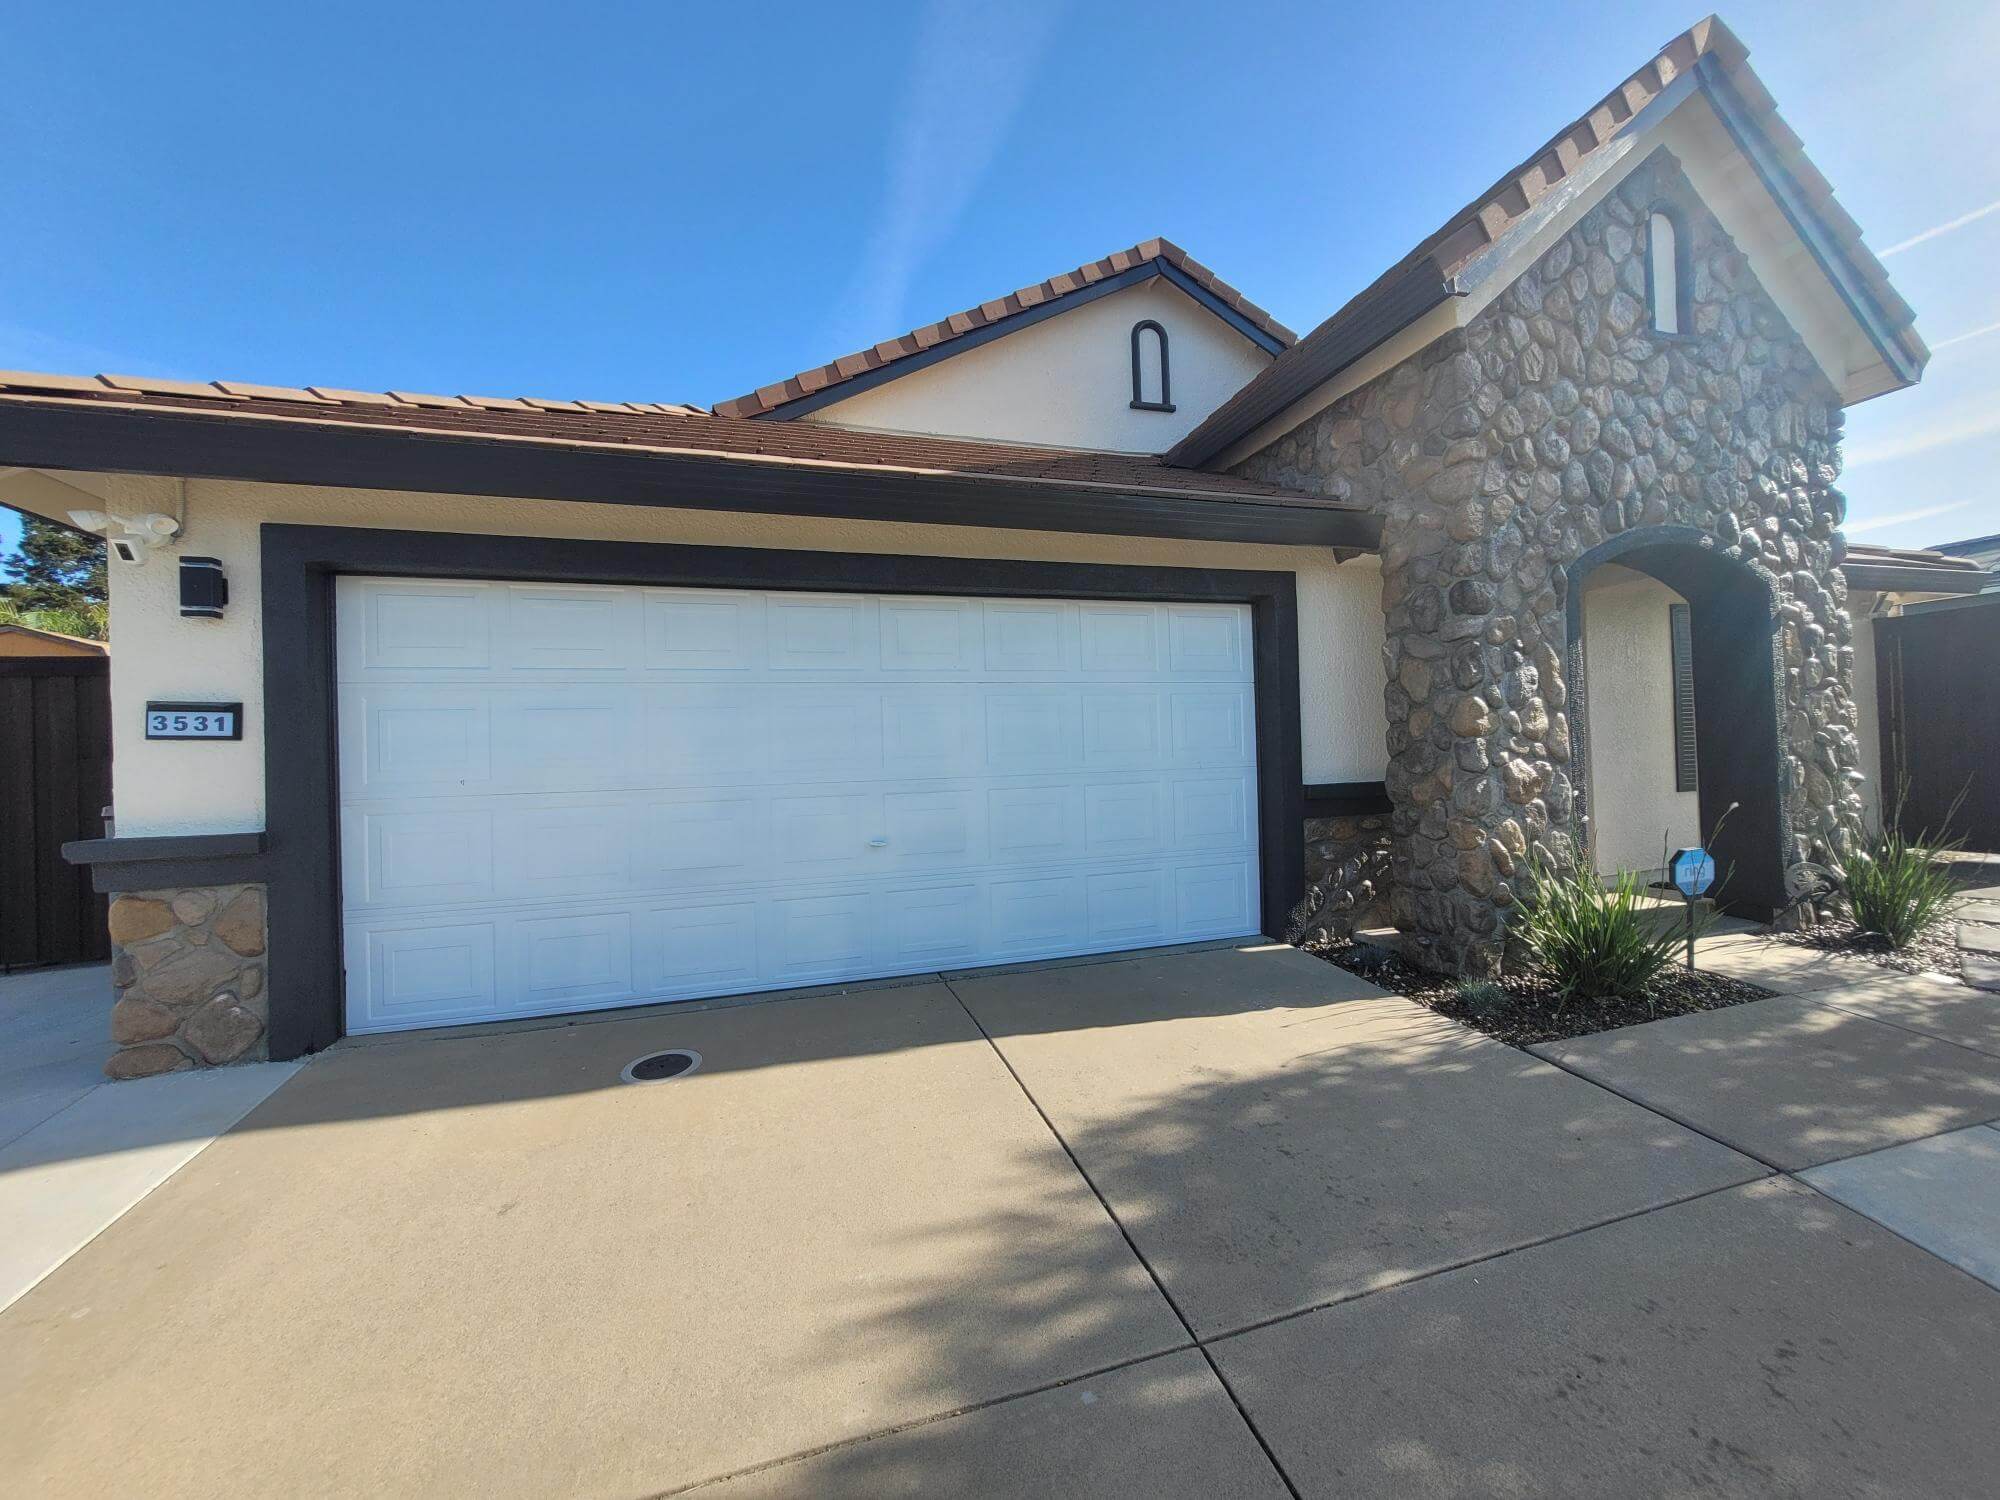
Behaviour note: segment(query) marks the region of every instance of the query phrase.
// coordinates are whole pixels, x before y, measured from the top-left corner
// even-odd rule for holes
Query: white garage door
[[[348,1030],[362,1032],[569,1011],[1251,934],[1259,914],[1250,613],[1240,607],[345,579],[338,582],[340,770]]]

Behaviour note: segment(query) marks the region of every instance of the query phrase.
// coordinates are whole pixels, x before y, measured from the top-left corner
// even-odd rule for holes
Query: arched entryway
[[[1578,814],[1590,849],[1592,761],[1632,749],[1604,739],[1593,744],[1585,653],[1585,591],[1593,573],[1609,564],[1647,576],[1666,586],[1688,606],[1686,645],[1691,659],[1699,821],[1728,880],[1715,893],[1721,907],[1733,913],[1767,921],[1784,906],[1787,838],[1780,716],[1784,662],[1778,627],[1776,583],[1767,573],[1722,550],[1713,537],[1692,527],[1662,526],[1638,529],[1612,538],[1582,554],[1567,570],[1568,678],[1571,685]],[[1661,715],[1657,733],[1669,738],[1676,732],[1671,718]],[[1663,662],[1669,638],[1661,634]]]

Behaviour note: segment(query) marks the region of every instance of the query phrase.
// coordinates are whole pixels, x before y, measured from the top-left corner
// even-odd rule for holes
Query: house
[[[1985,571],[1987,578],[1983,592],[2000,591],[2000,535],[1987,535],[1936,544],[1931,550],[1948,556],[1972,561]]]
[[[1856,836],[1872,751],[1857,734],[1855,609],[1874,596],[1945,596],[1979,587],[1970,563],[1845,546],[1837,478],[1843,407],[1914,384],[1928,357],[1912,318],[1720,21],[1682,33],[1302,339],[1171,243],[1154,239],[713,407],[0,374],[0,494],[50,515],[90,509],[140,560],[114,569],[117,837],[71,847],[111,892],[119,1074],[316,1050],[344,1034],[457,1024],[1388,919],[1437,967],[1488,973],[1532,859],[1642,865],[1717,824],[1731,907],[1770,917],[1798,874]]]
[[[41,629],[16,622],[0,622],[0,658],[98,658],[108,655],[108,645],[103,642]]]

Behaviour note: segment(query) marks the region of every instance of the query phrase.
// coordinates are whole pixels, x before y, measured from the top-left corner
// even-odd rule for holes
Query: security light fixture
[[[68,513],[69,521],[82,530],[105,537],[112,556],[127,564],[142,565],[149,551],[172,540],[180,530],[180,523],[175,517],[160,513],[148,513],[132,518],[94,510],[76,510]]]

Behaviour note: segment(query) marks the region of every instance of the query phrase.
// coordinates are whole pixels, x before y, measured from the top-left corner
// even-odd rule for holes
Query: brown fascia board
[[[1886,592],[1917,592],[1959,594],[1978,594],[1991,580],[1991,575],[1970,558],[1958,558],[1934,549],[1902,549],[1863,543],[1848,544],[1840,569],[1851,587]]]
[[[1852,557],[1841,563],[1841,570],[1851,589],[1864,589],[1877,592],[1924,593],[1962,595],[1979,594],[1991,581],[1991,575],[1976,566],[1964,569],[1887,561],[1858,560]]]
[[[1366,511],[1309,496],[1228,493],[966,471],[895,468],[724,451],[677,450],[379,426],[299,418],[251,417],[186,408],[0,397],[0,462],[27,468],[127,473],[853,519],[1377,550],[1381,522]]]

